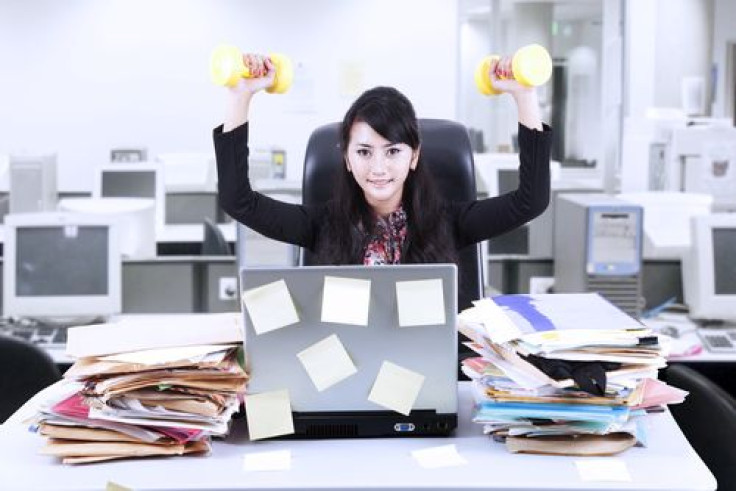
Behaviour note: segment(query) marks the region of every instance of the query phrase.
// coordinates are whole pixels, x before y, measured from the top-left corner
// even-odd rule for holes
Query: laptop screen
[[[241,285],[244,293],[245,347],[249,375],[248,394],[288,389],[293,412],[388,411],[387,407],[369,398],[382,370],[386,367],[399,367],[421,382],[415,398],[408,402],[411,410],[432,410],[442,413],[457,413],[457,379],[458,363],[456,322],[457,300],[456,266],[451,264],[426,264],[391,266],[322,266],[287,268],[245,268],[241,270]]]

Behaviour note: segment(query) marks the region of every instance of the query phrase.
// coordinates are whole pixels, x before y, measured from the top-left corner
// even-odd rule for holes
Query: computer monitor
[[[59,211],[98,215],[105,216],[117,220],[120,240],[119,247],[122,256],[129,259],[152,258],[157,255],[155,209],[155,203],[154,199],[138,198],[82,198],[65,198],[60,200],[58,205]]]
[[[669,172],[682,177],[681,187],[672,189],[695,193],[706,193],[713,196],[713,208],[715,212],[728,211],[736,211],[736,194],[733,190],[736,186],[736,128],[716,125],[689,127],[677,130],[673,134],[673,154],[674,163]]]
[[[61,322],[74,321],[121,313],[121,259],[118,244],[118,228],[108,217],[69,213],[49,212],[7,215],[5,225],[3,287],[4,316],[8,317],[41,319]]]
[[[9,186],[10,176],[9,178],[10,156],[7,154],[0,154],[0,192],[9,192],[10,187]]]
[[[690,221],[692,216],[710,214],[712,210],[713,198],[710,194],[661,191],[646,191],[621,193],[617,195],[620,200],[639,205],[644,209],[644,230],[643,259],[658,259],[681,260],[683,255],[689,251],[691,238],[690,227]]]
[[[25,155],[19,156],[11,155],[9,159],[9,214],[51,211],[55,209],[58,197],[57,182],[57,158],[55,154],[48,155]]]
[[[504,185],[508,186],[508,181],[514,179],[514,174],[518,177],[519,159],[518,154],[508,153],[485,153],[483,154],[474,154],[474,163],[477,177],[481,178],[479,184],[484,185],[487,196],[496,196],[502,194],[502,190],[508,192],[506,188],[501,186],[501,180],[504,180]],[[500,179],[499,174],[503,174],[510,179]]]
[[[165,200],[164,173],[162,165],[157,163],[134,163],[128,164],[119,163],[99,166],[96,170],[95,185],[93,192],[93,198],[143,198],[154,199],[156,203],[155,207],[156,225],[157,229],[163,229],[165,222]]]
[[[736,213],[717,213],[693,217],[691,222],[692,244],[691,250],[683,257],[682,268],[682,277],[684,300],[690,310],[690,316],[695,319],[703,319],[736,321]]]
[[[164,153],[156,156],[156,161],[162,164],[165,175],[165,192],[170,193],[216,192],[216,166],[214,153]]]

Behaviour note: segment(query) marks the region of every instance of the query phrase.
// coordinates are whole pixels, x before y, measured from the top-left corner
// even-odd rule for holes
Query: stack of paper
[[[203,317],[199,335],[200,340],[234,338],[224,344],[205,344],[138,350],[112,354],[101,354],[116,348],[114,338],[106,344],[83,342],[97,338],[76,332],[73,346],[83,346],[99,354],[80,357],[64,375],[73,388],[62,396],[43,405],[34,422],[40,434],[49,438],[41,453],[59,457],[67,464],[87,463],[121,458],[209,452],[210,437],[227,435],[231,418],[239,408],[245,388],[247,377],[238,360],[242,338],[239,330],[232,330],[229,336],[214,327],[211,336],[205,330],[211,327]],[[129,336],[136,336],[137,328],[131,326]],[[99,325],[86,332],[104,329],[106,325]],[[160,339],[151,343],[160,347]],[[169,344],[177,344],[176,339],[170,339]],[[144,335],[137,341],[145,344]]]
[[[476,302],[474,307],[460,314],[460,331],[471,340],[467,345],[480,356],[463,361],[462,371],[472,379],[476,404],[473,421],[483,424],[485,432],[504,442],[512,452],[601,455],[617,453],[637,443],[644,444],[645,439],[636,417],[645,413],[647,408],[682,401],[686,393],[656,380],[658,371],[666,365],[668,338],[656,334],[596,294],[544,294],[540,295],[505,295]]]

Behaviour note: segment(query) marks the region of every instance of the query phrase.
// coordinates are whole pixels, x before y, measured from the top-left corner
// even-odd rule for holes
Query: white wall
[[[474,81],[474,72],[479,62],[490,54],[489,23],[488,18],[478,20],[467,20],[461,24],[460,29],[460,65],[459,70],[465,77],[459,77],[458,91],[460,95],[459,99],[458,116],[467,126],[484,131],[484,139],[487,146],[492,147],[498,142],[490,140],[493,134],[493,120],[492,115],[493,99],[479,93]]]
[[[252,106],[251,142],[255,146],[280,146],[286,148],[288,178],[300,180],[304,148],[310,132],[318,125],[339,120],[358,92],[376,85],[394,85],[414,102],[419,117],[456,118],[458,37],[456,0],[271,0],[267,1],[247,0],[0,0],[0,62],[4,68],[0,83],[0,154],[22,152],[58,152],[59,161],[59,187],[63,190],[89,190],[92,186],[92,166],[108,161],[110,147],[147,146],[150,156],[167,152],[211,152],[211,129],[221,122],[225,106],[225,89],[213,86],[208,79],[208,58],[213,47],[223,41],[253,52],[284,52],[297,64],[295,83],[290,94],[259,96]]]
[[[626,6],[626,52],[624,70],[625,97],[621,170],[621,191],[639,191],[648,189],[649,146],[654,134],[654,123],[645,116],[648,108],[682,108],[682,78],[693,76],[703,77],[707,84],[711,78],[711,53],[719,49],[720,41],[714,41],[713,26],[718,24],[723,31],[729,24],[732,33],[736,26],[736,16],[725,20],[718,20],[720,15],[712,0],[628,0]]]
[[[681,85],[684,77],[694,76],[701,77],[708,82],[710,76],[713,24],[713,0],[660,0],[657,5],[657,23],[652,26],[656,31],[656,45],[654,106],[659,107],[681,107]]]

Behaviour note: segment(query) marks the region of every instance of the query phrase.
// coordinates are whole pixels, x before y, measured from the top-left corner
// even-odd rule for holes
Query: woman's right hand
[[[244,124],[248,119],[250,100],[255,93],[271,86],[274,82],[276,72],[275,67],[270,58],[261,55],[251,54],[244,54],[243,61],[246,67],[248,67],[251,74],[250,78],[240,78],[234,87],[228,87],[230,96],[230,100],[224,122],[222,131],[227,132]]]
[[[243,54],[243,63],[250,70],[251,77],[247,78],[240,78],[237,84],[229,89],[235,96],[246,95],[252,95],[260,91],[273,85],[275,77],[275,67],[269,57],[257,54]]]

